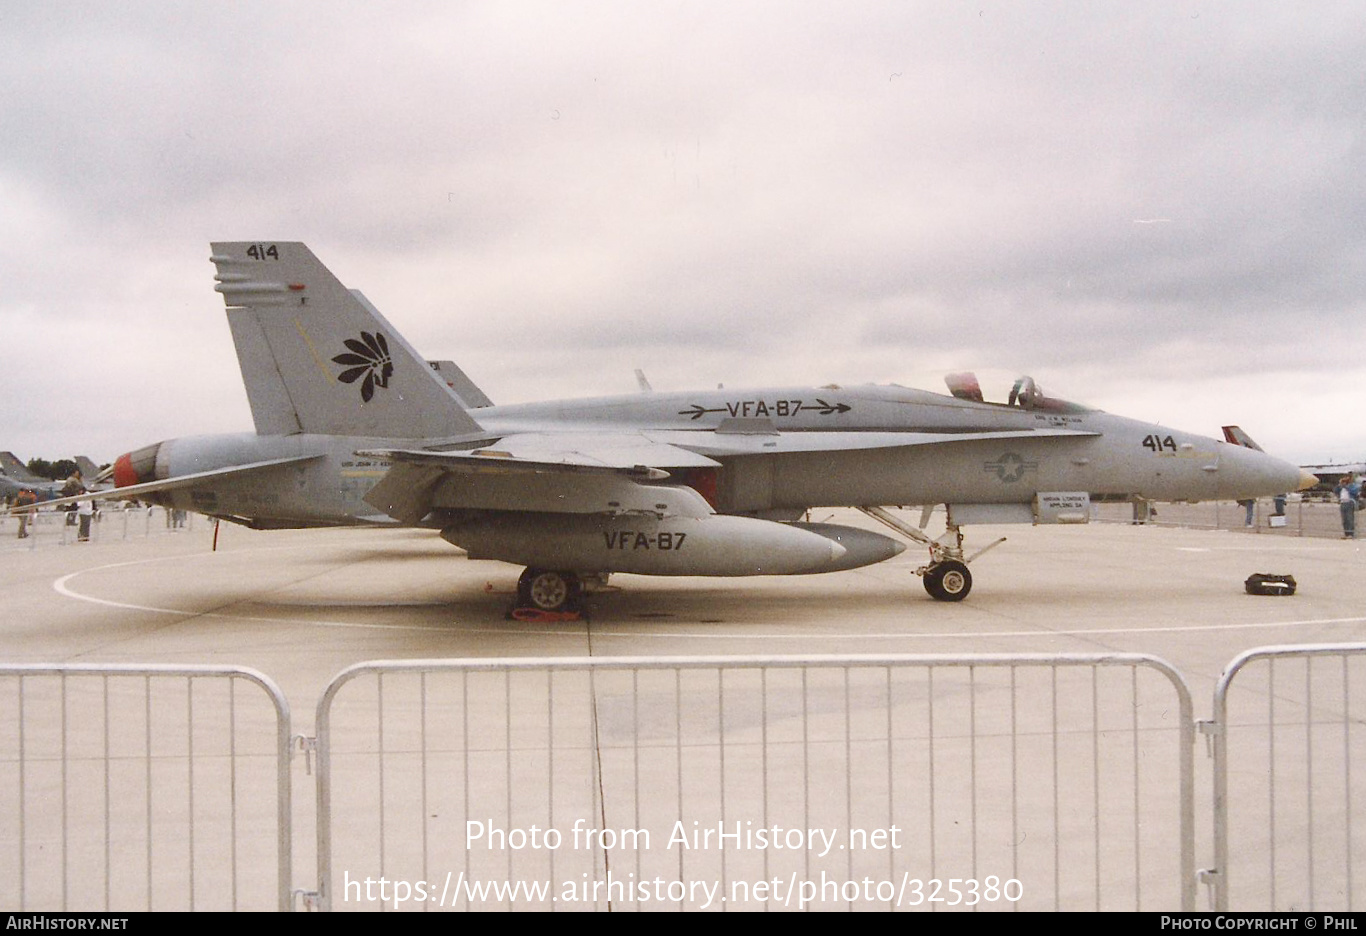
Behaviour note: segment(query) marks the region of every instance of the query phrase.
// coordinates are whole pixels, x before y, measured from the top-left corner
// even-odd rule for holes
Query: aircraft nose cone
[[[1300,482],[1297,491],[1305,491],[1310,489],[1317,485],[1319,480],[1314,474],[1302,469],[1300,472]]]
[[[1257,450],[1239,446],[1229,446],[1221,452],[1218,471],[1221,482],[1220,496],[1230,499],[1251,498],[1285,493],[1294,490],[1303,490],[1306,472],[1295,466]]]

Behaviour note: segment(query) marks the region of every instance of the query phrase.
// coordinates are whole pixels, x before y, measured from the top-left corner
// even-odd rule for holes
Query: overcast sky
[[[1,445],[26,459],[86,453],[100,461],[166,437],[252,428],[207,246],[210,240],[301,240],[430,357],[455,359],[497,403],[633,392],[639,366],[656,388],[893,382],[941,391],[945,372],[977,369],[989,397],[1003,398],[1014,375],[1029,373],[1051,394],[1209,435],[1236,422],[1271,452],[1300,463],[1366,459],[1366,148],[1366,7],[1359,3],[804,3],[800,2],[43,4],[0,0],[0,316],[5,338]]]

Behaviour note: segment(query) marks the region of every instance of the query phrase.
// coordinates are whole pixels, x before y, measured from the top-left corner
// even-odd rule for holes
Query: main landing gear
[[[581,620],[584,595],[606,589],[610,573],[579,573],[533,568],[527,568],[519,578],[516,602],[508,614],[510,618],[530,622],[549,623]]]
[[[908,538],[929,547],[930,562],[916,570],[916,574],[921,575],[925,589],[935,600],[953,602],[962,601],[971,591],[973,579],[967,564],[1006,540],[1004,536],[965,559],[963,548],[963,535],[959,526],[949,521],[944,534],[938,539],[932,539],[922,531],[928,522],[930,507],[923,512],[920,530],[911,526],[881,507],[868,506],[857,508],[862,512]]]
[[[569,613],[577,615],[581,607],[582,584],[576,573],[527,568],[518,579],[517,602],[514,612],[525,610],[547,614]]]

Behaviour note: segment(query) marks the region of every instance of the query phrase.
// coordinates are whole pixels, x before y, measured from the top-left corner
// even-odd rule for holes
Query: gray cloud
[[[1242,419],[1264,445],[1301,460],[1366,449],[1366,433],[1321,411],[1325,391],[1360,386],[1360,359],[1345,350],[1362,323],[1364,58],[1366,34],[1356,5],[1147,8],[1095,5],[742,4],[260,4],[225,9],[167,4],[41,7],[0,11],[0,283],[0,327],[36,348],[9,367],[1,391],[16,401],[6,444],[27,457],[84,445],[103,458],[158,437],[250,425],[206,255],[210,238],[302,239],[430,354],[455,357],[500,400],[631,390],[631,367],[646,365],[656,386],[869,379],[937,386],[943,368],[1031,369],[1045,386],[1070,385],[1111,409],[1215,431],[1219,412],[1258,402]]]

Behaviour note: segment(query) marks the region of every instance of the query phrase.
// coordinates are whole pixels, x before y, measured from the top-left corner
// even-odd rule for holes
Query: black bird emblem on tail
[[[362,378],[361,395],[363,402],[369,402],[373,396],[375,387],[387,388],[389,379],[393,372],[393,365],[386,338],[382,332],[370,333],[362,331],[359,339],[345,339],[344,343],[351,352],[340,354],[332,358],[333,362],[347,367],[337,378],[341,382],[350,384]]]

